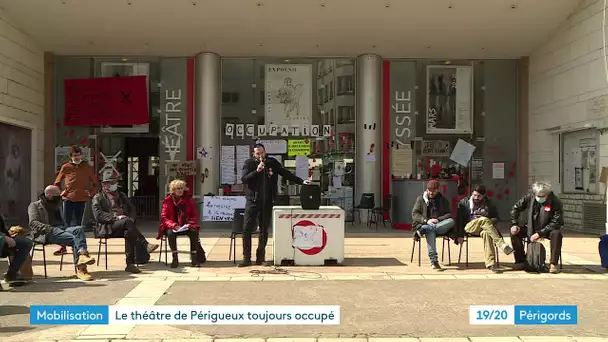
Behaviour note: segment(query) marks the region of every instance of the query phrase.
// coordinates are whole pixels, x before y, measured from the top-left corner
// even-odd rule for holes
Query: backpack
[[[527,246],[525,269],[527,272],[538,273],[546,273],[548,270],[546,264],[546,250],[543,244],[539,242],[530,242]]]
[[[135,263],[140,265],[148,263],[150,259],[150,255],[148,252],[146,243],[136,243],[135,246]]]
[[[608,234],[605,234],[600,237],[599,247],[599,251],[601,262],[601,266],[605,268],[608,268]]]

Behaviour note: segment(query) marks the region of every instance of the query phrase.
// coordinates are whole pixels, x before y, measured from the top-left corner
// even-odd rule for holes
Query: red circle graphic
[[[291,230],[292,234],[292,239],[294,238],[295,226],[302,226],[306,227],[311,226],[318,227],[322,229],[322,247],[317,247],[306,249],[297,248],[299,251],[307,255],[315,255],[323,251],[327,244],[327,235],[326,231],[323,226],[314,223],[308,220],[301,220],[294,225]]]

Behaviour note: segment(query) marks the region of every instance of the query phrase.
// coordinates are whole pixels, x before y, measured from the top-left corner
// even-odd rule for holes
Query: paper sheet
[[[459,139],[451,154],[450,159],[455,162],[465,167],[467,166],[476,148],[475,146],[461,139]]]
[[[376,162],[376,158],[375,154],[371,153],[367,153],[364,158],[365,162]]]
[[[235,173],[235,146],[222,146],[221,151],[221,184],[234,184],[236,180]]]
[[[190,227],[186,224],[176,229],[173,229],[174,232],[177,233],[183,232],[188,230],[189,228]]]
[[[409,144],[396,146],[391,149],[391,154],[392,174],[396,177],[405,177],[412,173],[412,150]]]
[[[308,176],[309,164],[308,157],[304,156],[296,156],[296,173],[295,171],[296,176],[304,180],[306,180],[310,177]]]
[[[323,229],[319,227],[311,226],[295,226],[294,229],[293,247],[307,249],[318,247],[322,247],[323,239]]]
[[[334,176],[333,179],[333,186],[336,188],[341,188],[342,186],[342,177],[340,176]]]
[[[251,155],[250,151],[250,147],[247,145],[239,145],[237,146],[236,147],[236,184],[240,184],[242,183],[241,179],[242,175],[242,168],[246,160],[249,159],[250,155]]]
[[[504,163],[493,163],[492,166],[492,178],[495,179],[504,179],[504,174],[505,168]]]

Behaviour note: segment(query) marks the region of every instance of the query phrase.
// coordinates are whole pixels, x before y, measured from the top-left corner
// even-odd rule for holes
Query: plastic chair
[[[387,222],[387,221],[392,223],[391,217],[392,199],[392,195],[388,194],[387,198],[383,201],[382,207],[377,207],[373,209],[372,208],[373,223],[374,221],[376,228],[376,232],[378,228],[378,221],[381,220],[383,224],[384,227],[386,227],[385,223]],[[389,217],[388,220],[383,219],[388,212]]]
[[[360,210],[367,210],[367,224],[369,228],[372,222],[370,221],[372,211],[375,207],[375,199],[373,193],[362,193],[359,205],[353,207],[353,217],[355,212],[358,212],[359,223],[361,223],[361,219]],[[353,218],[353,226],[355,221]]]

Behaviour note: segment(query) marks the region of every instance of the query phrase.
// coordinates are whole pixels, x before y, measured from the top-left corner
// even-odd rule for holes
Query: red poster
[[[148,97],[147,91],[146,76],[131,76],[127,77],[116,77],[81,79],[65,79],[65,116],[64,120],[66,126],[84,126],[137,125],[149,123]]]

